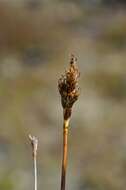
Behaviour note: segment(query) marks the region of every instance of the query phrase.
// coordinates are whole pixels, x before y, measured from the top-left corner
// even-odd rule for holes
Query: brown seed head
[[[71,114],[71,110],[74,103],[78,98],[79,96],[78,77],[79,79],[80,74],[78,69],[76,65],[76,62],[77,60],[72,54],[70,62],[70,66],[68,70],[66,71],[64,75],[62,75],[60,79],[58,81],[58,87],[61,97],[61,101],[63,108],[65,112],[66,118],[69,118]]]

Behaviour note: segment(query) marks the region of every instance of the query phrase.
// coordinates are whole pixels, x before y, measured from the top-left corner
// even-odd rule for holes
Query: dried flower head
[[[38,140],[35,136],[31,136],[29,133],[29,139],[32,147],[33,157],[36,157],[37,153],[38,145]]]
[[[78,79],[80,75],[80,73],[76,65],[76,62],[77,60],[72,54],[70,62],[70,66],[68,70],[66,71],[64,75],[62,75],[60,79],[58,81],[58,87],[61,97],[61,101],[64,111],[64,118],[67,119],[71,116],[71,113],[72,107],[75,101],[78,99],[79,95]]]

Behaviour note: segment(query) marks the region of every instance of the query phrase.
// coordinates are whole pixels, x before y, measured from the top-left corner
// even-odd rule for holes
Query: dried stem
[[[61,190],[65,190],[66,176],[67,162],[68,148],[68,131],[69,123],[69,119],[65,120],[64,119],[63,130],[63,155],[62,164],[61,179]]]
[[[37,190],[37,153],[38,143],[38,139],[36,137],[29,135],[29,138],[32,148],[33,164],[34,172],[34,190]]]

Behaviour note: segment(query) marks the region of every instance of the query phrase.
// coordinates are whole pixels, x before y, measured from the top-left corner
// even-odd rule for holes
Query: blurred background
[[[125,190],[126,184],[126,73],[126,0],[18,0],[0,0],[0,190],[27,190],[33,189],[33,178],[31,149],[28,138],[29,133],[38,137],[39,141],[38,162],[38,189],[55,190],[60,188],[61,159],[62,155],[62,110],[60,102],[60,98],[57,87],[57,81],[60,76],[68,66],[71,52],[78,57],[78,65],[81,71],[81,77],[80,81],[81,91],[81,95],[78,101],[74,107],[69,136],[69,152],[67,182],[67,189],[72,190]]]

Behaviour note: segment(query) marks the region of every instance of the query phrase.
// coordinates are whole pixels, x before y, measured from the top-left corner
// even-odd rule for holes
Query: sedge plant
[[[70,119],[71,117],[73,104],[76,102],[79,96],[79,92],[78,81],[80,74],[76,64],[77,60],[74,56],[73,54],[71,57],[69,69],[64,73],[66,74],[61,75],[60,79],[58,81],[58,89],[61,96],[61,103],[63,110],[63,150],[62,161],[61,178],[61,190],[65,190],[66,182],[66,172],[67,166],[68,148],[68,135]]]

